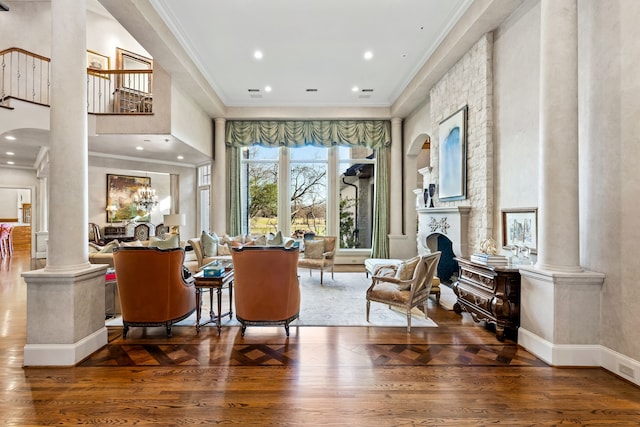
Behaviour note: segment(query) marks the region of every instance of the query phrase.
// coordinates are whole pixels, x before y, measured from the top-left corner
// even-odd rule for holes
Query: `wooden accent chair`
[[[196,299],[193,277],[183,278],[184,248],[165,249],[142,247],[120,247],[113,250],[113,259],[116,272],[123,324],[123,338],[126,338],[130,326],[166,326],[167,336],[171,337],[172,325],[190,316],[196,310]]]
[[[142,224],[137,224],[134,229],[134,238],[140,241],[144,241],[149,240],[149,238],[151,234],[151,229],[149,225],[144,223],[140,223]]]
[[[236,317],[241,324],[243,337],[247,326],[260,325],[283,325],[289,337],[289,324],[299,316],[300,302],[300,291],[297,273],[297,265],[299,252],[297,248],[288,248],[277,246],[245,246],[232,248],[232,256],[234,271],[234,293],[236,313]]]
[[[104,240],[101,235],[100,227],[97,224],[93,223],[89,223],[89,242],[102,246],[105,244]]]
[[[298,267],[309,268],[309,274],[311,275],[312,270],[320,270],[320,284],[323,284],[323,274],[324,270],[331,270],[332,281],[334,277],[334,258],[336,247],[337,238],[334,236],[316,236],[312,239],[304,240],[304,257],[300,258],[298,262]]]
[[[419,256],[403,262],[396,267],[388,265],[378,267],[372,277],[372,283],[366,292],[366,320],[369,321],[370,307],[371,301],[378,302],[401,308],[406,311],[407,319],[407,333],[410,333],[411,325],[411,310],[422,303],[425,315],[427,319],[427,300],[429,296],[433,279],[437,271],[437,266],[442,252],[436,252],[427,255]]]

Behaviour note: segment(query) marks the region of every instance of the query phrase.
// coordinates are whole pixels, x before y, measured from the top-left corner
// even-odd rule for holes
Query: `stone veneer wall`
[[[431,107],[430,126],[434,131],[431,143],[431,182],[437,182],[439,173],[439,123],[464,106],[468,105],[467,127],[467,199],[455,201],[435,201],[435,207],[445,207],[463,205],[472,207],[469,220],[469,248],[471,253],[477,250],[481,241],[489,237],[498,238],[493,232],[493,178],[494,174],[493,157],[493,114],[492,110],[493,82],[492,67],[493,33],[487,33],[434,85],[430,92]],[[425,186],[429,179],[425,176]]]

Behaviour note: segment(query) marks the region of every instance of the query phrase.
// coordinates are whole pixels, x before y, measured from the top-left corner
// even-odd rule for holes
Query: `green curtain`
[[[389,228],[389,153],[391,141],[391,126],[389,120],[352,120],[286,121],[248,121],[228,120],[226,124],[226,143],[229,153],[229,230],[232,235],[238,235],[242,233],[241,206],[240,175],[242,148],[256,144],[271,147],[278,146],[297,147],[305,145],[311,145],[327,147],[334,146],[365,146],[374,149],[377,161],[376,171],[373,229],[372,258],[388,258],[389,252],[388,238]]]
[[[229,198],[228,229],[228,233],[233,236],[241,235],[242,231],[242,224],[240,176],[241,165],[240,161],[242,148],[238,147],[228,147],[227,149],[228,157],[227,155],[228,161],[229,180],[227,185]]]
[[[301,121],[244,121],[228,120],[226,124],[226,145],[236,147],[243,147],[258,144],[265,146],[281,146],[294,147],[306,145],[327,146],[366,146],[372,148],[391,145],[391,131],[390,120],[337,120]]]
[[[389,206],[390,198],[389,189],[390,169],[389,165],[390,159],[390,147],[380,147],[375,149],[376,162],[375,193],[374,205],[373,226],[372,258],[389,258],[389,246],[388,242],[389,226]]]

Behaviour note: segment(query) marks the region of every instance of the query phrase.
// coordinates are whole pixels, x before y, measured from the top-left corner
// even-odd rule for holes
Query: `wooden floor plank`
[[[496,424],[510,426],[552,425],[629,426],[640,423],[640,389],[600,368],[551,368],[510,340],[501,343],[483,325],[475,324],[468,315],[459,316],[429,301],[429,316],[438,324],[438,328],[413,328],[410,335],[402,328],[330,327],[292,327],[289,340],[281,328],[249,328],[243,338],[238,328],[224,328],[219,337],[215,328],[204,328],[199,335],[189,327],[174,327],[173,338],[166,338],[164,328],[133,328],[125,341],[119,328],[109,328],[109,344],[79,365],[71,368],[22,368],[22,354],[26,339],[26,287],[19,273],[43,265],[30,260],[27,252],[0,263],[0,316],[2,320],[0,349],[4,362],[0,368],[0,411],[4,424],[24,426],[89,424],[94,425],[184,425],[375,426],[479,426]]]

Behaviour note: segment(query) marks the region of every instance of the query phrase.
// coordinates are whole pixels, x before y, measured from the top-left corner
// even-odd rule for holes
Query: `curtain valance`
[[[308,121],[282,121],[278,120],[264,121],[246,121],[228,120],[226,124],[226,145],[233,147],[243,147],[258,144],[266,146],[284,146],[293,147],[307,145],[322,146],[326,147],[339,145],[344,146],[366,146],[371,148],[388,147],[391,143],[391,131],[390,120],[330,120]]]

